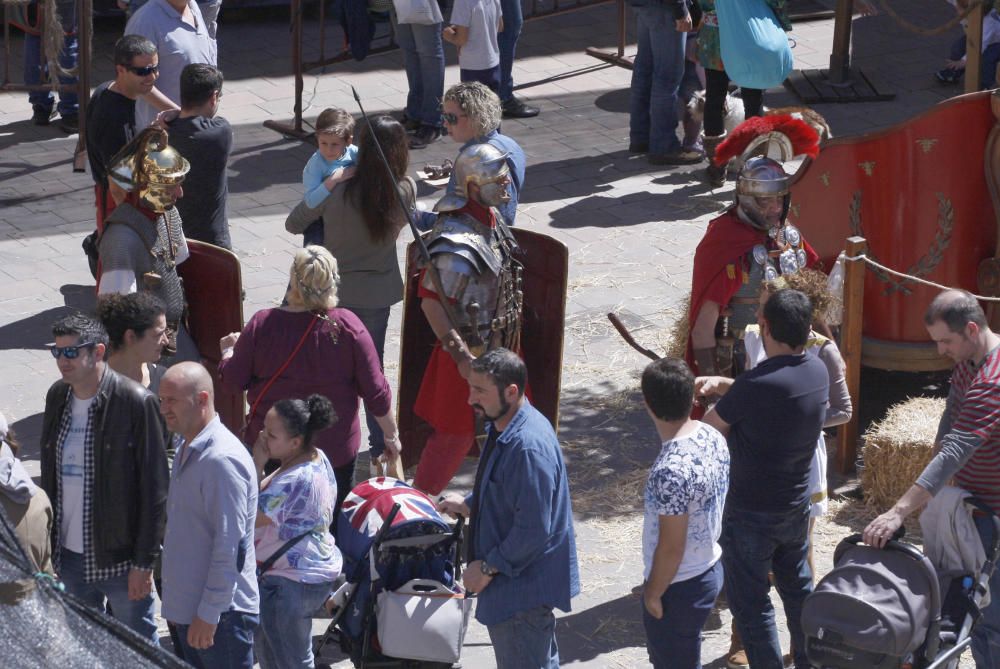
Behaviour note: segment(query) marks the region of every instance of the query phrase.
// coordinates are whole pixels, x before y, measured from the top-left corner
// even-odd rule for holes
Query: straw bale
[[[886,511],[911,486],[931,458],[939,420],[945,406],[945,400],[938,398],[911,398],[891,406],[883,420],[870,426],[864,435],[863,456],[864,467],[860,474],[866,505],[878,512]]]
[[[665,357],[685,359],[689,331],[688,312],[690,308],[690,293],[679,302],[673,310],[674,319],[666,330],[663,338],[662,347],[665,351]]]

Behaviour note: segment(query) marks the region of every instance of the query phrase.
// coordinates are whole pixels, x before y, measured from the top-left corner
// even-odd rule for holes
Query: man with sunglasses
[[[154,562],[159,555],[164,534],[168,471],[165,447],[165,431],[155,397],[137,383],[116,373],[103,361],[109,338],[101,323],[84,314],[72,314],[53,325],[54,344],[49,346],[62,378],[50,387],[46,397],[41,443],[41,485],[53,502],[52,546],[55,569],[68,592],[102,612],[106,598],[115,617],[155,645],[158,641],[152,590]]]
[[[107,177],[111,160],[136,134],[135,105],[138,97],[151,91],[158,77],[158,56],[156,46],[146,38],[138,35],[125,35],[116,42],[114,49],[115,78],[98,86],[87,105],[85,140],[92,175],[95,185],[97,232],[90,239],[93,252],[92,271],[96,274],[96,240],[103,228],[104,221],[116,205],[108,192]]]

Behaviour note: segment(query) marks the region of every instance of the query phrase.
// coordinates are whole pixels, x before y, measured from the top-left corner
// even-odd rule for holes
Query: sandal
[[[451,160],[446,159],[442,164],[438,165],[426,164],[424,167],[424,171],[428,179],[435,180],[449,178],[453,168],[453,164]]]

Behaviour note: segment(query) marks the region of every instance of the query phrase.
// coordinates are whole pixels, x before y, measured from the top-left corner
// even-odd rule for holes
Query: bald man
[[[881,548],[910,514],[931,500],[953,479],[955,485],[971,493],[996,510],[1000,510],[1000,337],[991,331],[981,306],[971,294],[957,289],[941,292],[932,302],[924,316],[925,325],[939,352],[955,360],[946,407],[940,420],[933,458],[915,482],[890,510],[874,519],[864,531],[865,542]],[[991,602],[973,631],[972,655],[979,669],[994,669],[1000,665],[1000,572],[995,571],[990,581]],[[993,545],[994,529],[989,517],[973,513],[973,518],[984,547]]]
[[[223,425],[215,412],[212,380],[206,369],[198,363],[184,362],[171,366],[160,383],[160,410],[169,429],[182,438],[177,450],[167,502],[167,522],[163,555],[163,589],[162,616],[176,625],[181,644],[177,654],[196,668],[253,667],[253,635],[259,620],[259,599],[255,570],[253,535],[257,501],[257,479],[252,459],[242,442]]]

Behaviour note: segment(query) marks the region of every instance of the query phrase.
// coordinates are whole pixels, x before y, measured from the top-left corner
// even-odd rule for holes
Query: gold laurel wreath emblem
[[[926,253],[906,270],[905,274],[919,278],[926,278],[943,260],[944,253],[950,244],[954,223],[954,210],[950,199],[939,192],[935,194],[938,200],[938,215],[937,230],[934,240]],[[871,267],[872,271],[879,280],[888,284],[883,293],[886,297],[897,291],[905,295],[911,295],[913,290],[907,286],[915,282],[910,278],[897,279],[879,268]],[[861,207],[862,191],[858,190],[854,193],[850,207],[850,224],[853,235],[866,237],[861,220]],[[869,248],[867,255],[873,260],[882,264]]]

